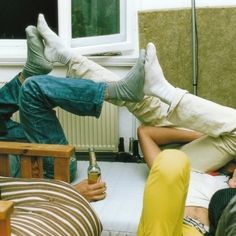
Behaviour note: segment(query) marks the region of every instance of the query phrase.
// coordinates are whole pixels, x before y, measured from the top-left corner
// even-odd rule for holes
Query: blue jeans
[[[27,140],[22,127],[19,123],[12,120],[11,119],[12,115],[17,111],[19,110],[18,101],[19,93],[21,86],[21,85],[18,79],[18,76],[15,76],[14,78],[0,89],[0,115],[5,126],[7,130],[7,134],[0,136],[0,141],[25,141]]]
[[[0,95],[1,93],[0,100],[0,115],[4,117],[6,120],[10,118],[14,112],[15,113],[19,109],[18,104],[18,100],[20,87],[21,85],[18,79],[18,75],[16,75],[12,80],[3,86],[0,90]]]
[[[5,135],[0,135],[0,141],[18,141],[27,142],[27,139],[24,133],[23,128],[19,123],[12,120],[11,121],[11,116],[17,111],[19,110],[18,101],[19,93],[21,85],[21,84],[18,79],[18,75],[17,74],[14,78],[0,89],[0,115],[2,119],[1,122],[3,122],[7,132]],[[20,161],[18,157],[19,156],[11,155],[10,158],[10,170],[11,176],[15,177],[19,176],[20,170]]]
[[[28,78],[21,87],[19,98],[20,116],[21,122],[26,136],[29,141],[34,143],[61,144],[69,144],[64,134],[63,130],[54,110],[52,109],[58,106],[67,111],[80,116],[94,116],[98,118],[100,115],[104,99],[104,91],[106,87],[106,83],[98,83],[88,80],[64,78],[60,78],[47,75],[41,75]],[[44,163],[44,167],[49,177],[53,174],[53,158],[47,158]],[[72,171],[76,172],[76,168]],[[71,175],[71,179],[75,178]]]
[[[18,79],[18,75],[0,89],[0,115],[3,119],[4,124],[7,130],[7,134],[3,135],[0,135],[0,141],[5,141],[34,142],[38,142],[35,140],[41,140],[42,143],[47,143],[48,140],[39,139],[36,137],[35,139],[25,135],[22,124],[21,124],[12,120],[11,121],[11,117],[15,112],[19,110],[19,96],[21,85]],[[18,177],[20,173],[20,158],[14,155],[10,155],[10,172],[12,177]],[[45,176],[51,178],[53,177],[53,162],[50,157],[44,160],[44,164]],[[72,181],[76,175],[77,167],[76,159],[72,156],[70,164],[70,176]],[[65,138],[65,145],[67,142]],[[38,134],[32,134],[33,136]],[[62,141],[57,143],[63,143]],[[56,145],[56,140],[54,140]]]

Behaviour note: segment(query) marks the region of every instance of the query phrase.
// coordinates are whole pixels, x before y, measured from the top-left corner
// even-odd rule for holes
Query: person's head
[[[228,184],[230,188],[236,188],[236,170],[235,168],[232,174],[232,177],[229,179]]]

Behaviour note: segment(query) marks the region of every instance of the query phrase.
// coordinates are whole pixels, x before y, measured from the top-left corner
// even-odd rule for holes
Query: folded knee
[[[184,175],[188,174],[190,170],[190,166],[189,161],[187,155],[183,152],[179,150],[173,149],[169,149],[163,151],[159,154],[154,162],[152,169],[157,171],[163,176],[171,181],[175,179],[175,178],[184,174]]]
[[[141,125],[140,125],[137,130],[138,137],[140,138],[145,136],[149,136],[150,134],[149,133],[150,127],[149,126]]]
[[[31,104],[40,98],[40,93],[42,93],[41,85],[44,84],[47,79],[44,75],[40,75],[38,76],[34,76],[27,78],[27,79],[22,85],[20,90],[19,99],[19,106],[22,107],[25,105],[26,105],[29,103]],[[37,98],[37,99],[34,98],[38,97]]]

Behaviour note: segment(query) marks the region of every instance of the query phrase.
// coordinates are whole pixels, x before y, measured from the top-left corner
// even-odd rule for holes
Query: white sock
[[[61,38],[54,32],[48,26],[43,14],[39,14],[38,18],[37,27],[38,30],[40,34],[43,38],[45,43],[45,49],[44,54],[48,61],[53,62],[59,62],[63,64],[67,64],[72,57],[73,55],[72,51],[70,48],[66,47]]]
[[[145,71],[145,77],[144,92],[146,95],[158,97],[164,102],[170,105],[174,98],[175,94],[175,87],[170,84],[165,78],[161,67],[158,60],[156,53],[156,49],[153,43],[148,43],[146,49]]]

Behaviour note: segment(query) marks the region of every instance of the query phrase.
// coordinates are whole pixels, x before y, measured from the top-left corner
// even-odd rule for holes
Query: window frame
[[[123,8],[125,5],[125,10],[122,12],[125,16],[125,20],[121,16],[121,23],[124,27],[122,30],[121,28],[123,40],[118,41],[116,35],[104,36],[89,37],[81,38],[81,42],[87,38],[87,40],[94,40],[94,44],[99,40],[105,40],[104,43],[99,43],[99,44],[79,46],[75,43],[77,40],[72,39],[71,26],[71,0],[58,0],[58,34],[63,40],[67,46],[73,47],[73,50],[83,55],[88,55],[100,53],[113,52],[122,52],[126,55],[130,53],[133,54],[137,49],[137,36],[138,38],[137,29],[137,11],[138,7],[136,1],[124,0],[120,0],[122,4],[121,5]],[[27,56],[27,51],[26,40],[12,40],[0,39],[0,63],[3,64],[17,62],[21,62],[25,60]]]
[[[124,51],[135,50],[135,40],[137,36],[137,5],[136,1],[133,2],[129,0],[120,0],[122,9],[121,16],[121,29],[121,36],[124,39],[119,41],[117,39],[117,35],[101,36],[91,37],[87,37],[76,39],[72,39],[71,24],[71,1],[65,0],[58,0],[58,4],[59,32],[60,37],[63,38],[67,45],[72,47],[75,51],[84,55],[107,52],[120,52]],[[86,45],[89,41],[94,41],[94,45]],[[78,46],[78,43],[75,41],[81,41],[83,45]],[[104,43],[100,42],[104,39]]]

